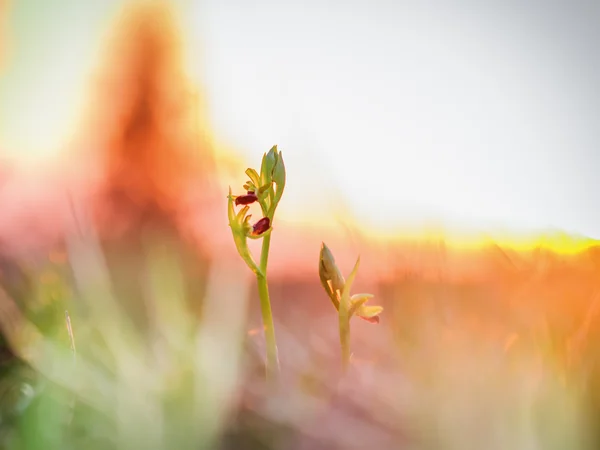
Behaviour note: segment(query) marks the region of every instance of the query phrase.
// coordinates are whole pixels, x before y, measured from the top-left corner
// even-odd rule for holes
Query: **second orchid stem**
[[[276,341],[273,318],[267,280],[267,272],[268,258],[270,247],[270,241],[271,237],[269,233],[263,238],[260,262],[260,270],[263,275],[257,275],[257,280],[265,337],[267,362],[266,363],[266,371],[267,379],[272,380],[277,379],[280,371],[277,346]]]
[[[339,331],[341,348],[342,366],[343,372],[346,372],[350,364],[351,355],[350,348],[350,329],[349,310],[349,306],[342,297],[339,307]]]

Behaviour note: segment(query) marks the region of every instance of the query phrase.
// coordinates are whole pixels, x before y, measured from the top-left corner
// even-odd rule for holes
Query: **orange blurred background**
[[[2,173],[0,237],[4,250],[22,255],[32,251],[46,251],[75,226],[71,215],[72,201],[88,206],[94,226],[108,239],[134,235],[148,223],[169,227],[211,258],[236,257],[226,218],[226,196],[228,184],[239,191],[245,180],[243,172],[247,166],[258,166],[263,149],[254,149],[251,162],[227,142],[228,136],[215,135],[202,86],[189,70],[190,51],[180,9],[165,1],[113,4],[95,12],[107,18],[82,64],[90,75],[83,84],[74,83],[71,94],[58,98],[56,92],[47,94],[49,101],[26,133],[42,140],[24,139],[20,152],[17,140],[1,140],[3,147],[16,146],[3,154]],[[336,186],[316,194],[307,188],[312,196],[296,207],[297,196],[283,199],[281,214],[275,224],[269,272],[276,287],[274,299],[301,297],[297,283],[309,283],[316,310],[327,304],[319,290],[316,274],[320,242],[325,241],[334,252],[344,272],[348,273],[358,253],[363,261],[357,286],[379,293],[390,315],[410,305],[405,290],[415,276],[428,286],[442,286],[444,295],[470,288],[482,290],[478,295],[489,299],[482,308],[491,322],[499,318],[491,311],[501,311],[507,305],[493,302],[499,296],[516,307],[523,321],[536,321],[541,308],[563,325],[565,334],[574,333],[587,314],[589,301],[599,287],[600,270],[597,244],[592,240],[560,234],[549,236],[523,234],[520,240],[510,235],[500,238],[477,232],[456,233],[441,226],[382,230],[356,216]],[[55,126],[66,131],[61,135],[44,135],[45,119],[57,121],[54,109],[67,108]],[[11,18],[10,2],[4,2],[3,24],[17,26],[21,16]],[[10,39],[4,41],[5,67],[20,58],[10,51]],[[287,183],[305,185],[308,181],[291,176]],[[412,308],[424,309],[427,302],[415,299]],[[311,211],[311,198],[323,200]],[[303,189],[296,186],[288,189],[297,193]],[[43,67],[36,69],[43,78]],[[10,27],[2,29],[9,36]],[[286,155],[285,144],[279,148]]]

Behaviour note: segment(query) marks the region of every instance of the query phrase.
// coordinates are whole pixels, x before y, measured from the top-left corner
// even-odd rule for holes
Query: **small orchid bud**
[[[322,243],[319,262],[319,273],[322,283],[331,284],[330,288],[332,292],[338,291],[341,293],[344,287],[345,281],[336,263],[333,255],[325,243]]]
[[[345,281],[341,273],[329,248],[322,242],[319,261],[319,275],[321,283],[323,287],[335,308],[339,311],[339,305],[341,293],[343,289]]]

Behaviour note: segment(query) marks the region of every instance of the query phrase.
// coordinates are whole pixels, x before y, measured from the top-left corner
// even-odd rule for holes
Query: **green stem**
[[[339,330],[341,350],[342,364],[343,373],[347,372],[350,362],[350,326],[348,304],[343,297],[340,302],[339,309]]]
[[[266,370],[268,379],[276,379],[279,373],[279,364],[275,333],[267,280],[267,271],[268,257],[270,245],[270,234],[263,238],[262,248],[260,262],[261,273],[265,276],[257,275],[257,279],[261,308],[262,318],[264,327],[267,356],[267,365]]]

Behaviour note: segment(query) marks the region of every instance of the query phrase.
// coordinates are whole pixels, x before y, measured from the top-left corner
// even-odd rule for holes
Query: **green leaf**
[[[344,286],[344,292],[348,297],[349,300],[351,288],[355,278],[358,272],[358,269],[360,265],[360,256],[359,256]]]
[[[353,282],[357,274],[360,263],[360,256],[359,256],[354,266],[354,267],[344,285],[341,297],[341,302],[339,311],[345,310],[347,313],[351,307],[350,302],[350,293]],[[349,320],[351,316],[349,314],[346,319]]]
[[[261,165],[261,172],[260,176],[261,180],[261,185],[264,185],[272,181],[273,174],[273,170],[278,161],[278,157],[277,146],[275,145],[270,149],[268,153],[264,154],[263,159]]]
[[[279,151],[278,153],[277,145],[274,145],[269,151],[267,154],[267,158],[273,161],[273,163],[270,168],[274,167],[274,162],[275,164],[279,156]]]
[[[264,153],[261,161],[261,165],[260,176],[261,183],[262,185],[265,181],[266,176],[267,172],[267,155],[268,154]]]
[[[275,203],[278,203],[282,196],[286,181],[286,174],[285,165],[282,157],[282,153],[279,153],[278,160],[274,168],[273,173],[273,181],[277,186],[277,191],[275,199]]]

